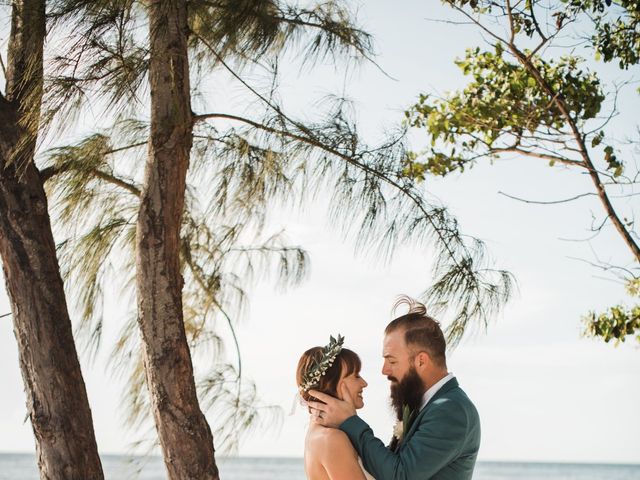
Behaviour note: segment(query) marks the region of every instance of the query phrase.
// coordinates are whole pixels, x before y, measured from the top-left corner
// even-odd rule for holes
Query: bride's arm
[[[350,441],[343,431],[336,430],[332,430],[324,445],[320,461],[331,480],[367,480],[358,460],[357,454]]]

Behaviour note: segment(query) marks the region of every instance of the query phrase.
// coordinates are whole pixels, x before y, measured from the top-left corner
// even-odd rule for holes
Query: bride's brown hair
[[[350,349],[343,348],[337,356],[332,366],[328,368],[317,385],[312,386],[314,390],[337,397],[337,387],[341,378],[361,371],[361,361],[358,355]],[[323,352],[323,347],[318,346],[310,349],[304,352],[299,360],[296,372],[296,381],[299,388],[303,382],[304,374],[310,370],[315,363],[321,361]],[[312,397],[308,392],[304,391],[299,393],[306,402]]]

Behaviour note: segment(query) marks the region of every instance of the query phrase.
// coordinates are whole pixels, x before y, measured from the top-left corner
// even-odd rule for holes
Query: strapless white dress
[[[358,460],[361,468],[367,480],[375,480],[375,478],[368,473],[364,467],[362,461],[360,457],[359,456]]]

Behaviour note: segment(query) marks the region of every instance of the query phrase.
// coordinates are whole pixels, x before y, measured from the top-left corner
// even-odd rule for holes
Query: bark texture
[[[186,177],[192,140],[193,122],[190,101],[189,69],[187,47],[187,9],[185,0],[157,0],[149,3],[150,39],[151,134],[137,227],[137,274],[138,316],[142,335],[146,375],[157,430],[169,478],[206,480],[219,478],[215,459],[212,434],[198,403],[190,353],[184,329],[182,305],[182,278],[179,258],[181,221],[185,197]]]
[[[12,24],[8,55],[6,98],[0,94],[0,255],[13,314],[14,330],[18,345],[20,365],[27,398],[27,407],[35,437],[41,479],[104,479],[94,434],[91,414],[74,341],[48,213],[47,201],[39,173],[34,163],[38,119],[42,93],[43,49],[45,34],[45,0],[13,1]]]

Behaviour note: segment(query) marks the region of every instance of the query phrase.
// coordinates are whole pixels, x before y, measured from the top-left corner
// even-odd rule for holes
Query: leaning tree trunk
[[[8,54],[6,98],[0,94],[0,254],[13,314],[14,330],[18,345],[20,365],[26,391],[28,411],[35,437],[41,479],[103,479],[103,474],[95,439],[90,408],[75,346],[60,273],[43,184],[34,162],[38,118],[42,96],[43,60],[43,47],[45,35],[45,0],[14,1]]]
[[[157,0],[149,3],[150,39],[151,132],[137,227],[137,274],[138,316],[142,335],[145,369],[155,422],[169,478],[206,480],[219,478],[215,460],[212,434],[198,403],[190,353],[184,329],[182,306],[182,278],[179,259],[180,229],[185,195],[186,177],[192,140],[192,120],[187,45],[187,13],[185,0]]]

